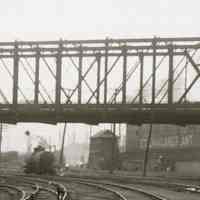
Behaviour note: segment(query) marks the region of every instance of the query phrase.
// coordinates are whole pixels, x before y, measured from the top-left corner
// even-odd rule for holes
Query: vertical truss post
[[[171,44],[169,47],[169,67],[168,82],[168,104],[172,104],[173,102],[173,47]]]
[[[126,87],[127,83],[126,85],[127,81],[126,77],[127,75],[127,51],[126,47],[124,47],[123,52],[123,77],[122,92],[122,103],[125,104],[126,102]]]
[[[108,103],[107,102],[107,79],[108,65],[108,42],[106,39],[105,46],[105,66],[104,77],[105,75],[104,82],[104,104]]]
[[[13,104],[15,111],[17,106],[18,100],[18,83],[19,67],[19,61],[18,50],[18,46],[17,42],[15,42],[14,49],[14,62],[13,69],[14,67],[13,72]]]
[[[185,76],[184,79],[185,77],[184,82],[184,91],[186,91],[188,82],[188,60],[186,56],[186,61],[184,71],[185,72],[184,75]],[[187,94],[186,93],[184,100],[186,104],[187,101]]]
[[[152,104],[155,104],[155,94],[156,86],[155,88],[156,84],[156,38],[154,38],[153,42],[152,46],[153,44],[153,60],[152,75]]]
[[[58,112],[60,111],[61,97],[61,85],[62,69],[62,41],[60,41],[58,50],[56,58],[56,91],[55,93],[56,97],[55,95],[56,111]]]
[[[142,104],[143,102],[143,88],[144,74],[143,70],[144,62],[144,57],[143,53],[141,53],[139,54],[140,64],[140,90],[139,103]]]
[[[39,48],[36,53],[35,62],[35,81],[34,96],[34,103],[37,104],[38,104],[39,89],[39,72],[40,58],[40,53]]]
[[[101,103],[100,102],[100,73],[101,59],[101,55],[99,54],[95,55],[97,56],[97,87],[96,85],[97,89],[97,104]]]
[[[78,75],[78,104],[81,104],[82,90],[82,64],[83,62],[82,49],[80,45],[80,53],[79,60],[79,64],[78,68],[79,66],[78,70],[79,68]]]

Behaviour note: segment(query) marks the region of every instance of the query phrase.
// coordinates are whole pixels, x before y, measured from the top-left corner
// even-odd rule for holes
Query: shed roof
[[[91,137],[93,138],[109,138],[113,137],[113,133],[109,130],[102,130],[96,133],[96,134]]]

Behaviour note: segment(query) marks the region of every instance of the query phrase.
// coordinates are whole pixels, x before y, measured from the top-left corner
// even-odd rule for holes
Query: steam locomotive
[[[28,159],[26,159],[25,167],[24,168],[24,172],[27,173],[43,174],[47,174],[54,175],[56,172],[56,162],[54,154],[51,152],[46,151],[42,146],[39,146],[35,148],[34,151]]]

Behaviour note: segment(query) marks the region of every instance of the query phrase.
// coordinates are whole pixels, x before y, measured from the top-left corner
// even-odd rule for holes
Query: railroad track
[[[28,176],[20,175],[16,176],[12,175],[13,179],[17,179],[21,178],[25,181],[37,183],[41,188],[47,188],[52,191],[55,195],[50,197],[48,196],[49,192],[45,191],[41,192],[41,197],[37,196],[36,200],[41,199],[56,199],[56,198],[55,189],[53,185],[49,186],[49,181],[53,181],[55,184],[59,184],[67,190],[70,194],[72,200],[86,200],[91,199],[100,200],[104,199],[109,200],[162,200],[199,200],[200,194],[199,196],[198,190],[199,186],[179,183],[172,183],[161,181],[139,180],[137,182],[125,184],[125,183],[121,184],[116,182],[114,183],[110,181],[95,180],[71,177],[60,177],[56,176],[52,177],[48,176]]]
[[[71,189],[73,185],[73,189],[72,195],[72,199],[87,199],[92,197],[96,199],[110,199],[117,200],[115,199],[124,200],[136,199],[139,200],[167,200],[167,198],[161,196],[135,187],[129,187],[124,185],[111,183],[99,182],[83,179],[66,178],[56,177],[43,177],[43,179],[37,179],[40,181],[46,181],[53,180],[63,184],[64,185],[69,188],[70,185]],[[80,190],[82,187],[86,188],[86,187],[95,188],[98,193],[100,192],[98,191],[104,191],[104,195],[94,195],[95,194],[90,192],[91,189],[84,193],[83,192],[81,198],[78,198],[73,193],[81,193]],[[28,180],[33,180],[33,177],[29,177]],[[85,193],[89,193],[86,195],[84,197]],[[87,195],[89,194],[93,194],[91,195]],[[77,198],[73,198],[74,197],[76,197]]]
[[[191,200],[198,200],[200,197],[199,186],[197,185],[192,185],[180,183],[171,183],[164,181],[157,181],[157,183],[154,179],[154,182],[148,181],[147,180],[143,181],[141,179],[137,181],[132,181],[134,182],[126,184],[124,183],[122,184],[118,182],[119,183],[114,183],[110,181],[94,181],[90,179],[87,179],[73,178],[74,180],[91,182],[92,183],[97,182],[101,184],[122,189],[129,191],[134,191],[146,194],[153,197],[150,198],[155,199],[160,199],[175,200],[173,199],[180,200],[184,200],[182,199]]]
[[[4,185],[3,183],[2,187],[6,187],[9,183],[10,188],[13,188],[19,191],[21,191],[21,196],[16,196],[11,200],[32,200],[31,198],[35,197],[34,198],[34,200],[42,200],[46,199],[51,200],[55,200],[57,197],[56,191],[53,190],[47,187],[48,186],[44,187],[37,182],[35,181],[29,181],[23,178],[24,177],[5,176],[1,176],[1,182],[3,179]]]
[[[2,184],[1,182],[0,187],[0,199],[4,200],[5,199],[13,200],[14,199],[19,199],[21,200],[25,198],[25,192],[17,187],[12,186],[7,184]]]

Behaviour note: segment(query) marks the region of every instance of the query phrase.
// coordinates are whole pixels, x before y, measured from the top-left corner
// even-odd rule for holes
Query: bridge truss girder
[[[8,100],[1,87],[0,94],[3,100],[0,115],[3,121],[11,112],[13,116],[6,121],[26,121],[37,121],[36,117],[42,121],[47,121],[56,122],[63,121],[95,123],[102,122],[127,122],[134,123],[132,119],[136,113],[139,115],[153,116],[151,121],[167,123],[171,121],[169,116],[166,120],[159,120],[155,113],[174,115],[177,113],[183,113],[188,104],[187,96],[199,79],[200,73],[198,60],[195,56],[199,53],[200,45],[200,37],[186,38],[154,38],[89,40],[70,40],[48,41],[30,41],[0,42],[0,59],[2,66],[6,68],[12,79],[12,101]],[[22,67],[34,85],[33,98],[29,99],[27,98],[23,89],[19,86],[20,74],[20,70]],[[175,84],[180,80],[184,71],[185,80],[192,69],[196,74],[189,84],[185,84],[185,89],[179,97],[174,98],[176,91]],[[54,91],[49,94],[48,89],[48,85],[45,87],[40,76],[40,70],[45,67],[47,68],[55,83]],[[65,79],[71,79],[75,74],[69,74],[63,78],[64,65],[66,65],[66,58],[72,64],[67,68],[72,68],[76,70],[77,81],[70,89],[64,83]],[[167,72],[165,76],[165,80],[163,84],[158,84],[159,77],[162,72],[158,72],[159,68],[163,68]],[[182,65],[182,69],[177,72],[176,69],[179,65],[174,63],[178,58],[182,58]],[[150,119],[141,118],[135,119],[135,123],[150,122]],[[192,103],[187,113],[192,112],[196,113],[192,106],[198,105],[198,100]],[[109,80],[110,75],[115,69],[119,70],[117,76]],[[113,91],[109,91],[112,80],[117,82],[116,86]],[[130,80],[134,75],[138,81],[130,86]],[[144,94],[146,87],[151,88],[147,99]],[[24,98],[25,102],[19,101],[19,92]],[[12,72],[8,71],[11,64],[6,61],[12,60]],[[179,123],[184,123],[191,120],[183,118]],[[63,106],[69,106],[73,111],[65,110]],[[53,66],[49,63],[49,59],[54,59]],[[33,117],[26,114],[33,108],[31,112]],[[182,105],[181,110],[176,109],[178,105]],[[92,72],[93,82],[89,80]],[[99,114],[101,117],[95,117],[95,112]],[[132,110],[123,110],[126,106]],[[165,109],[161,110],[160,106],[164,105]],[[30,59],[34,60],[34,64],[29,62]],[[189,123],[197,123],[194,119]],[[50,119],[46,116],[49,111]],[[83,88],[87,88],[87,95]],[[47,106],[44,112],[43,105]],[[96,105],[97,111],[92,107]],[[130,63],[132,58],[135,63]],[[112,109],[112,104],[117,106]],[[164,63],[164,59],[167,59],[167,63]],[[134,64],[134,68],[128,65]],[[107,108],[102,109],[102,105]],[[183,64],[184,60],[187,64]],[[26,102],[27,106],[23,106]]]

